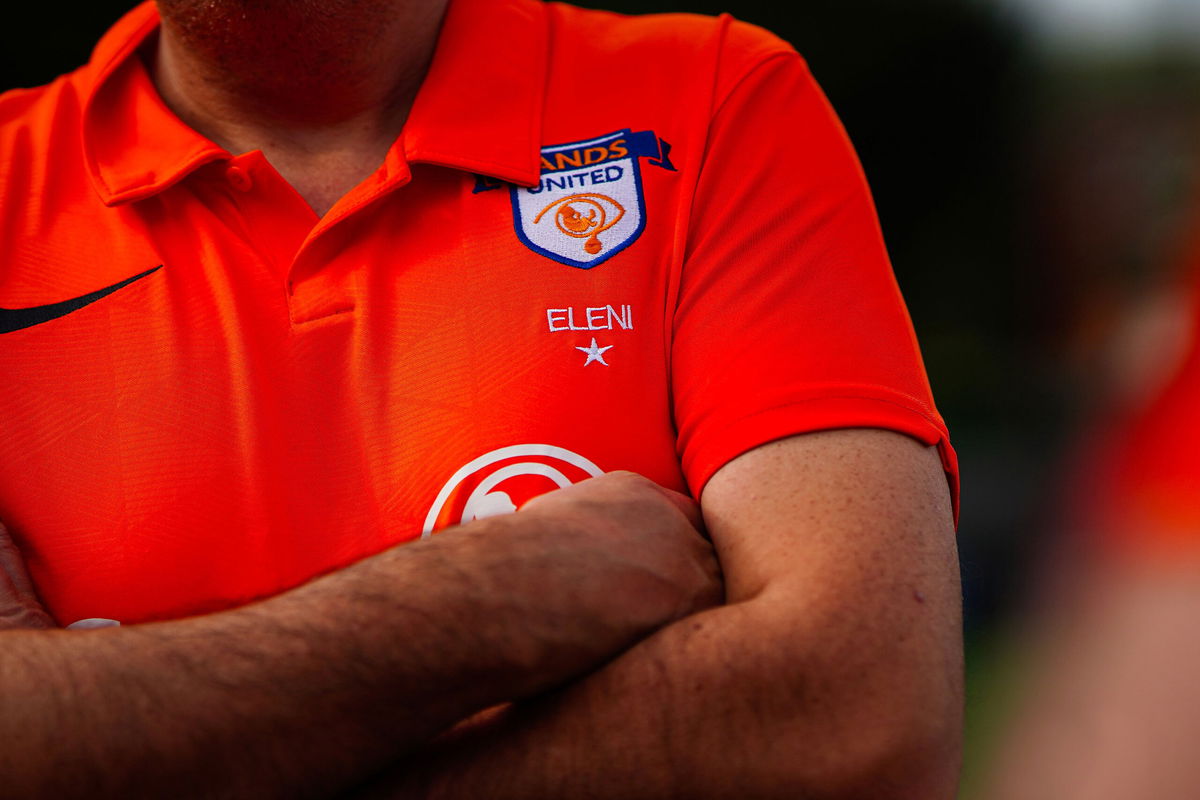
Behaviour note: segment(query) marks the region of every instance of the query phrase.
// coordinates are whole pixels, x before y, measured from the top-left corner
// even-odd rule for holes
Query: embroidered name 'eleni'
[[[546,315],[549,332],[574,331],[619,330],[628,331],[633,329],[632,307],[629,303],[615,307],[611,305],[584,308],[580,313],[574,307],[546,309]],[[577,318],[581,324],[576,323]]]

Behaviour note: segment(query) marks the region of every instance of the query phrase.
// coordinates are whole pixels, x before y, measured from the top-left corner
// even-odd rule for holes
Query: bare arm
[[[725,574],[729,604],[683,619],[643,641],[595,674],[480,725],[457,730],[427,755],[399,769],[399,784],[379,789],[380,796],[536,800],[540,798],[907,798],[929,800],[953,797],[959,768],[962,706],[962,663],[958,571],[947,486],[935,453],[898,434],[857,429],[796,437],[753,450],[726,466],[707,486],[701,504]]]
[[[0,781],[5,797],[300,797],[325,795],[362,779],[384,762],[480,708],[547,689],[621,650],[663,623],[715,601],[719,588],[708,549],[681,511],[685,506],[636,476],[618,475],[589,481],[558,502],[512,516],[477,522],[429,541],[400,547],[270,600],[233,611],[174,622],[89,631],[0,630]],[[4,560],[9,608],[29,607],[28,586],[8,551]],[[19,610],[8,619],[30,622]]]

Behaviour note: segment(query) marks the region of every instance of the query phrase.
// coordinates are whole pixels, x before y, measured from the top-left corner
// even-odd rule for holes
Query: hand
[[[37,596],[23,560],[4,525],[0,522],[0,631],[8,629],[49,629],[57,626],[45,610]]]
[[[582,540],[570,539],[570,545],[590,553],[589,563],[596,569],[592,575],[599,583],[614,581],[603,589],[625,596],[610,600],[635,601],[658,619],[654,627],[721,603],[724,595],[719,566],[709,541],[703,534],[703,523],[699,508],[691,498],[658,485],[633,472],[614,472],[534,498],[520,509],[523,514],[538,515],[561,526],[570,537],[581,536]],[[650,597],[641,593],[660,594],[645,582],[657,584],[662,596]],[[601,568],[614,570],[610,575]]]
[[[704,534],[698,505],[689,498],[627,471],[607,474],[534,498],[513,514],[471,522],[449,535],[436,535],[430,543],[448,556],[469,585],[487,597],[488,615],[472,622],[484,630],[499,631],[515,605],[521,634],[502,637],[505,652],[523,651],[524,682],[507,702],[473,714],[439,736],[434,747],[352,796],[357,800],[427,797],[435,770],[430,759],[439,747],[453,748],[490,728],[505,725],[504,718],[521,710],[523,700],[553,690],[599,666],[672,621],[723,603],[724,591],[719,564]],[[525,642],[536,642],[532,652]]]
[[[558,667],[592,668],[670,622],[723,602],[724,593],[719,566],[709,542],[701,533],[702,521],[695,502],[630,472],[611,473],[533,499],[513,516],[506,543],[511,580],[542,587],[534,593],[539,611],[526,616],[530,621],[545,620],[554,628],[545,635],[556,644]]]

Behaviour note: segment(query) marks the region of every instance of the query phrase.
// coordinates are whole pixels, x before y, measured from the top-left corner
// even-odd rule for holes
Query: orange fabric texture
[[[606,470],[629,469],[695,495],[724,463],[759,444],[796,433],[843,427],[881,427],[936,445],[956,487],[955,463],[882,242],[867,187],[845,135],[798,54],[778,38],[732,19],[674,15],[633,18],[528,0],[453,0],[429,75],[386,162],[320,220],[258,151],[232,155],[181,123],[159,100],[138,53],[158,28],[153,4],[140,5],[106,35],[87,66],[47,86],[0,96],[0,460],[0,517],[15,534],[49,609],[63,623],[92,616],[134,622],[211,611],[267,596],[437,527],[513,508],[535,494]],[[602,81],[580,97],[577,76]]]

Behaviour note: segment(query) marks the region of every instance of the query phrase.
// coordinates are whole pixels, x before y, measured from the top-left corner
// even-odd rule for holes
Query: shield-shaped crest
[[[573,267],[588,269],[609,259],[635,242],[645,228],[646,216],[639,162],[641,139],[628,129],[599,138],[543,148],[540,153],[542,170],[538,186],[532,188],[512,186],[510,190],[517,237],[533,251]]]

